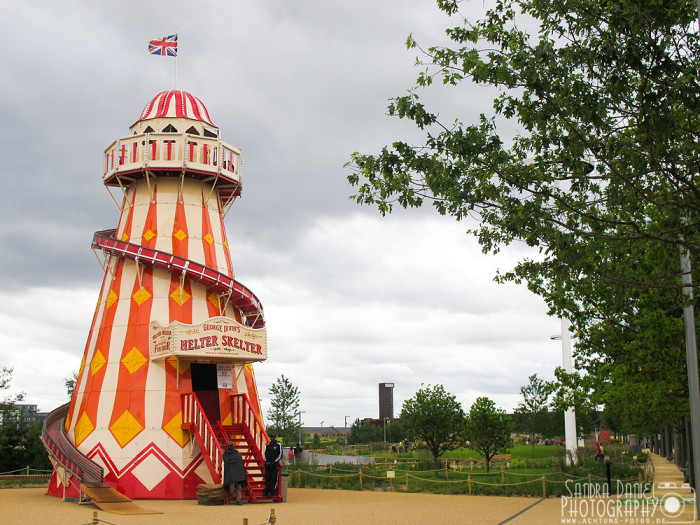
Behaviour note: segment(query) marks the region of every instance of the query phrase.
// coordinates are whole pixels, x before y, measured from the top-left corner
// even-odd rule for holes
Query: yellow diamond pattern
[[[229,246],[227,240],[223,240],[225,241],[223,243],[227,250],[229,250]]]
[[[181,242],[186,238],[187,238],[187,234],[181,229],[180,230],[174,234],[174,235],[177,240]]]
[[[127,233],[126,232],[122,235],[121,240],[124,241],[128,241],[129,239],[129,237]]]
[[[122,364],[126,367],[128,371],[132,374],[147,362],[147,358],[134,346],[129,353],[121,360]]]
[[[128,410],[125,410],[123,414],[117,419],[113,425],[109,428],[116,440],[122,448],[132,440],[137,435],[142,431],[144,427],[130,414]]]
[[[152,295],[146,290],[142,288],[140,288],[137,292],[132,295],[132,297],[136,302],[139,306],[145,301],[149,299]]]
[[[111,307],[118,299],[118,297],[116,293],[112,290],[111,289],[106,301],[107,308]]]
[[[83,440],[91,434],[95,427],[85,412],[83,412],[78,421],[75,428],[75,434],[76,446],[80,444]]]
[[[183,448],[189,442],[190,438],[189,432],[186,431],[181,428],[182,422],[182,412],[179,412],[176,416],[171,419],[167,424],[163,426],[163,430],[175,441]]]
[[[97,350],[90,364],[91,371],[92,375],[96,374],[106,363],[106,360],[100,350]]]
[[[214,293],[210,293],[207,298],[216,309],[220,308],[220,305],[218,295]]]
[[[150,241],[154,236],[155,238],[155,233],[150,229],[143,234],[143,238],[147,241]]]
[[[203,238],[208,244],[212,245],[211,244],[214,240],[212,236],[208,233]]]
[[[98,309],[101,303],[101,297],[98,297],[97,303],[95,309],[96,310]]]
[[[191,297],[185,290],[180,287],[178,287],[171,293],[170,297],[176,302],[181,305],[187,302]]]

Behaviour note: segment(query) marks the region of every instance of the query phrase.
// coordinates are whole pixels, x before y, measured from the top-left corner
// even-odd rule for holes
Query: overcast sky
[[[79,368],[103,273],[90,247],[93,231],[116,227],[119,213],[101,180],[103,150],[114,140],[126,135],[148,101],[160,91],[178,88],[202,99],[225,141],[242,148],[244,191],[225,219],[236,277],[263,301],[268,329],[268,360],[254,366],[264,410],[269,406],[269,387],[283,373],[299,388],[305,426],[340,426],[357,418],[378,417],[378,382],[394,382],[395,413],[424,384],[441,384],[459,399],[466,412],[477,396],[488,396],[508,412],[514,408],[531,373],[550,380],[561,361],[561,347],[549,337],[559,332],[559,320],[549,317],[544,303],[521,286],[494,284],[496,269],[507,270],[529,252],[517,243],[496,257],[482,254],[475,239],[464,234],[467,226],[429,210],[401,210],[383,219],[374,209],[353,204],[345,165],[353,151],[373,154],[396,139],[419,140],[411,124],[386,115],[388,100],[409,90],[420,70],[414,66],[418,51],[404,47],[409,33],[424,47],[445,41],[444,28],[459,23],[438,10],[434,0],[262,1],[27,1],[0,0],[0,178],[0,366],[14,367],[11,393],[25,391],[27,400],[47,412],[68,401],[63,379]],[[494,92],[465,84],[457,88],[433,88],[423,97],[447,119],[469,122],[488,109]],[[147,42],[178,31],[180,52],[177,60],[148,54]],[[476,18],[490,0],[463,3],[463,13]]]

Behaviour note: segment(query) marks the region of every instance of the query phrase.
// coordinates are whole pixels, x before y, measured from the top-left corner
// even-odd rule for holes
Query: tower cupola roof
[[[164,91],[156,95],[144,108],[137,122],[157,118],[185,118],[192,119],[207,123],[215,127],[210,117],[207,109],[200,99],[185,91],[173,90],[169,91]]]

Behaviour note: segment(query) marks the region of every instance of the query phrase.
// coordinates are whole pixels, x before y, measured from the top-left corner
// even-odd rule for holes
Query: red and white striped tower
[[[127,136],[116,140],[105,151],[104,184],[123,194],[117,230],[97,231],[92,245],[103,252],[105,274],[74,391],[64,425],[65,434],[78,450],[103,468],[105,482],[131,498],[179,499],[196,497],[197,484],[217,482],[218,456],[206,437],[219,421],[224,426],[234,424],[236,417],[232,394],[245,394],[260,427],[261,414],[251,363],[266,358],[266,336],[262,307],[254,294],[234,279],[223,217],[241,191],[241,150],[223,142],[205,107],[199,99],[184,91],[169,91],[158,94],[145,108]],[[75,487],[62,487],[62,476],[54,475],[49,493],[75,492]],[[206,416],[197,423],[195,411]]]

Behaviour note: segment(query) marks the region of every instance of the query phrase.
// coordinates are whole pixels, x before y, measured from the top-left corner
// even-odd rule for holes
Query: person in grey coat
[[[236,504],[241,506],[241,497],[242,487],[247,484],[247,477],[242,457],[239,451],[234,448],[233,442],[229,441],[226,445],[226,449],[223,454],[224,477],[223,481],[224,491],[229,498],[233,497],[232,488],[235,487],[236,493]]]

